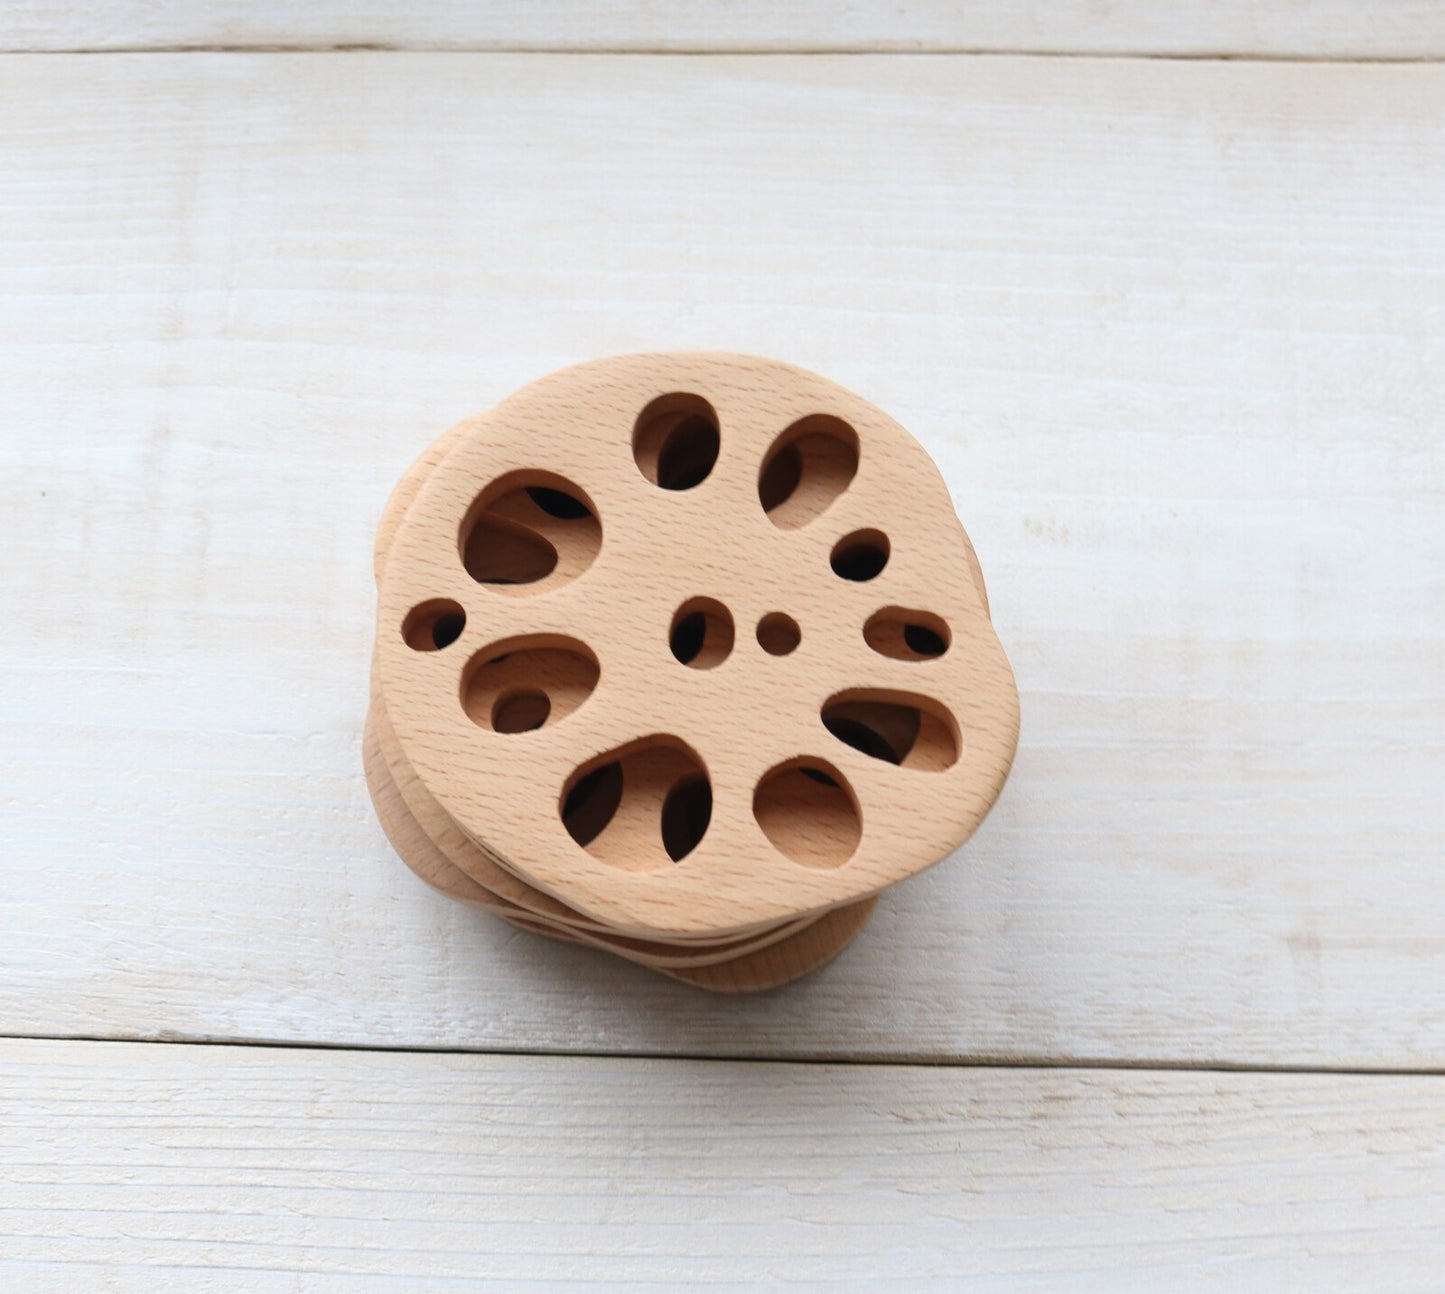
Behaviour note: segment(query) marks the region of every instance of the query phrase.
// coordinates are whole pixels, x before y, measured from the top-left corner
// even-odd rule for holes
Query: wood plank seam
[[[172,1270],[207,1271],[206,1289],[442,1288],[441,1281],[511,1288],[881,1288],[943,1293],[1040,1285],[1094,1291],[1168,1283],[1173,1290],[1435,1290],[1445,1253],[1445,1156],[1438,1079],[918,1071],[620,1061],[249,1054],[177,1047],[136,1049],[11,1043],[0,1052],[0,1286],[30,1290],[155,1289]]]
[[[944,46],[915,49],[880,46],[814,45],[778,48],[742,44],[724,47],[696,46],[602,46],[519,44],[430,45],[422,43],[356,43],[232,44],[221,43],[133,44],[110,46],[62,46],[40,49],[19,45],[0,45],[0,57],[89,56],[153,54],[165,55],[230,54],[255,55],[316,54],[466,54],[607,57],[789,58],[800,57],[855,57],[922,58],[943,57],[1081,61],[1250,64],[1267,65],[1411,66],[1445,64],[1445,54],[1360,55],[1256,54],[1218,50],[1183,53],[1138,51],[1125,48],[1097,50],[1037,49],[979,46]]]
[[[898,1067],[906,1069],[1015,1070],[1034,1073],[1068,1070],[1108,1073],[1331,1076],[1369,1078],[1398,1076],[1445,1077],[1445,1067],[1415,1066],[1398,1068],[1357,1066],[1176,1062],[1158,1058],[1098,1061],[1036,1057],[959,1057],[894,1051],[871,1053],[799,1055],[782,1056],[765,1053],[712,1054],[669,1051],[593,1051],[546,1047],[490,1047],[486,1048],[280,1041],[202,1037],[0,1032],[0,1042],[86,1043],[165,1047],[236,1048],[255,1051],[408,1054],[444,1057],[522,1057],[614,1060],[736,1063],[746,1065],[789,1064],[812,1066]]]

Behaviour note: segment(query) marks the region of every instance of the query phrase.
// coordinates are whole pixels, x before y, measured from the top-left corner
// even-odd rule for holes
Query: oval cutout
[[[698,597],[687,600],[674,614],[669,633],[669,646],[677,661],[696,669],[711,669],[726,659],[734,646],[734,625],[731,615],[725,606],[713,599]]]
[[[782,612],[771,612],[761,618],[756,629],[757,641],[764,651],[773,656],[786,656],[800,646],[801,632],[796,620]]]
[[[862,689],[839,693],[824,704],[821,714],[823,724],[834,737],[867,756],[916,771],[941,771],[952,766],[959,756],[959,741],[956,723],[946,709],[936,702],[913,694],[872,689]]]
[[[633,451],[638,468],[650,482],[670,491],[684,491],[699,485],[710,475],[720,452],[720,438],[718,418],[711,404],[701,397],[690,393],[676,392],[655,398],[643,409],[634,426]]]
[[[783,529],[798,529],[816,519],[849,487],[858,469],[859,443],[856,431],[842,420],[827,414],[814,414],[797,421],[781,433],[765,455],[759,475],[758,492],[761,505],[773,523]]]
[[[506,735],[536,731],[566,718],[590,696],[601,673],[595,656],[581,641],[555,635],[537,635],[500,641],[476,653],[462,673],[461,700],[465,712],[479,727]]]
[[[504,591],[533,592],[573,579],[589,567],[601,548],[601,525],[594,508],[577,486],[554,474],[542,472],[516,472],[503,477],[482,491],[469,509],[459,532],[459,551],[464,567],[476,582]]]
[[[699,757],[677,738],[656,733],[613,750],[576,770],[564,786],[559,809],[564,828],[580,846],[604,863],[626,871],[657,871],[687,857],[703,840],[713,815],[711,781]]]
[[[891,552],[891,545],[886,535],[875,529],[866,529],[852,533],[837,541],[830,556],[830,565],[835,574],[844,579],[855,582],[865,582],[876,578],[886,566]]]
[[[452,600],[439,598],[426,601],[412,608],[403,621],[402,634],[404,640],[413,650],[427,652],[441,650],[449,646],[459,638],[465,627],[466,615],[461,605]]]
[[[888,607],[875,613],[865,624],[863,634],[868,645],[879,654],[896,660],[915,661],[934,659],[945,654],[951,644],[951,630],[942,618],[930,612],[897,607]]]
[[[827,761],[806,757],[778,765],[763,776],[754,792],[753,813],[761,829],[777,850],[798,865],[829,870],[845,864],[853,855],[861,838],[862,824],[857,803],[843,776]]]

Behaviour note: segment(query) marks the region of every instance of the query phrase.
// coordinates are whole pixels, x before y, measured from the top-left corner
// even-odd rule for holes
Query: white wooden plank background
[[[254,0],[239,4],[197,4],[187,0],[115,0],[78,4],[71,0],[12,0],[0,15],[0,50],[68,50],[364,47],[491,50],[836,51],[924,50],[1106,54],[1434,60],[1445,54],[1445,8],[1435,0],[1216,0],[1175,5],[1152,0],[884,0],[696,3],[680,0],[621,3],[617,0],[546,0],[479,3],[475,0],[310,0]]]
[[[0,1043],[0,1286],[28,1291],[84,1289],[335,1290],[494,1288],[721,1289],[1073,1290],[1436,1291],[1445,1257],[1445,1078],[840,1066],[329,1052],[126,1044]]]
[[[935,57],[667,58],[357,54],[15,57],[0,61],[0,392],[5,579],[0,584],[0,752],[5,786],[0,1033],[661,1053],[1419,1067],[1444,1065],[1445,457],[1445,68]],[[389,485],[428,438],[538,374],[598,353],[693,346],[757,350],[818,368],[887,407],[920,435],[943,467],[980,553],[1025,703],[1019,763],[995,815],[962,855],[893,894],[843,960],[795,989],[749,1001],[714,1000],[598,956],[521,937],[432,895],[395,861],[373,821],[358,769],[371,615],[369,537]]]
[[[0,50],[287,46],[594,51],[593,56],[208,55],[0,57],[0,1032],[71,1041],[0,1040],[0,1290],[712,1288],[1435,1290],[1445,1261],[1442,1076],[962,1067],[967,1060],[1434,1069],[1445,1067],[1445,776],[1445,256],[1445,6],[1416,2],[1159,5],[1146,0],[692,6],[666,3],[81,5],[25,0],[0,11]],[[1026,707],[1017,773],[988,826],[962,855],[893,895],[842,961],[796,988],[750,1001],[716,1000],[454,910],[403,871],[372,822],[357,764],[370,631],[370,529],[393,478],[430,436],[545,370],[605,352],[686,345],[754,349],[817,367],[897,412],[939,458],[982,557]],[[1161,59],[938,57],[599,58],[604,50],[888,50],[1154,54]],[[90,1042],[96,1036],[575,1052],[565,1058]],[[940,1067],[599,1058],[611,1052],[937,1060]]]

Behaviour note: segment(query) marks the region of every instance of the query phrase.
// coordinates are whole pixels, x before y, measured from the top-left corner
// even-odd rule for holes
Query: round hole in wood
[[[479,727],[506,735],[534,731],[565,719],[592,694],[601,672],[594,654],[578,640],[558,635],[533,635],[500,641],[476,653],[462,673],[461,702],[466,713]]]
[[[797,648],[801,640],[801,631],[796,621],[786,613],[772,612],[762,617],[757,626],[756,634],[759,645],[769,654],[775,656],[788,655]]]
[[[831,568],[839,577],[856,582],[866,582],[878,576],[886,566],[890,555],[890,544],[886,535],[875,529],[864,529],[852,533],[839,540],[832,550],[830,561]]]
[[[829,869],[843,865],[854,854],[862,835],[861,815],[849,785],[835,767],[823,760],[805,757],[776,766],[761,779],[754,793],[753,811],[758,824],[777,850],[792,861],[808,868]]]
[[[552,702],[546,693],[536,688],[522,687],[503,691],[493,704],[491,715],[491,726],[496,732],[510,734],[532,731],[544,726],[550,714]]]
[[[427,652],[439,650],[449,646],[459,638],[465,627],[466,617],[464,609],[457,603],[449,599],[432,599],[415,606],[405,617],[402,628],[403,639],[413,650]]]
[[[865,624],[863,632],[866,643],[879,654],[898,660],[915,661],[933,659],[945,654],[951,643],[951,632],[945,620],[930,612],[889,606],[873,614]]]
[[[851,484],[859,463],[859,444],[857,434],[846,422],[830,415],[814,414],[797,421],[779,435],[763,459],[758,485],[759,501],[771,520],[782,529],[798,529],[821,515]]]
[[[960,744],[956,722],[945,708],[933,700],[913,694],[877,689],[855,689],[836,694],[823,705],[821,716],[824,726],[839,740],[870,757],[917,771],[942,771],[952,766],[958,759]]]
[[[713,408],[703,397],[683,392],[674,392],[656,398],[645,407],[635,423],[633,438],[633,452],[639,470],[652,483],[670,491],[684,491],[699,485],[710,475],[720,452],[719,422]]]
[[[701,843],[712,818],[712,794],[710,780],[701,759],[685,743],[667,734],[653,734],[612,750],[575,770],[564,786],[559,809],[563,824],[574,840],[600,861],[622,870],[647,872],[665,868],[687,856]]]
[[[524,471],[507,474],[484,489],[470,506],[459,532],[459,551],[464,568],[480,584],[502,591],[528,593],[566,582],[588,569],[601,547],[602,530],[594,507],[578,487],[552,472]]]
[[[695,597],[682,604],[674,614],[669,633],[669,646],[675,658],[682,663],[696,669],[711,669],[727,658],[734,646],[734,622],[726,607],[716,600],[704,597]]]

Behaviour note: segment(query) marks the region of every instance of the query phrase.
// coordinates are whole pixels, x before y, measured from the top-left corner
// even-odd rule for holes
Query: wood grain
[[[374,710],[368,717],[362,750],[368,787],[380,823],[401,858],[429,885],[469,905],[505,919],[517,928],[565,942],[606,950],[640,966],[649,966],[680,981],[717,992],[753,992],[779,986],[813,970],[835,957],[865,924],[877,900],[872,899],[835,910],[819,918],[804,919],[754,936],[709,948],[685,943],[667,947],[580,928],[577,923],[539,916],[492,893],[455,865],[424,832],[388,771],[379,736],[385,722]]]
[[[189,4],[179,0],[126,0],[79,6],[59,0],[18,0],[0,14],[0,50],[108,50],[226,48],[294,49],[375,48],[509,50],[807,52],[912,51],[1394,59],[1438,58],[1445,54],[1445,13],[1430,0],[1295,0],[1287,4],[1226,0],[1184,6],[1152,0],[1032,0],[1024,5],[1012,0],[854,0],[846,5],[807,0],[781,5],[752,0],[716,5],[673,0],[621,3],[616,0],[542,0],[538,3],[413,0],[402,6],[379,0],[320,0],[301,6],[278,0],[252,0],[244,5]]]
[[[429,477],[399,527],[380,583],[374,681],[399,753],[451,820],[509,871],[618,933],[641,939],[728,938],[867,898],[956,851],[992,806],[1006,777],[1018,737],[1018,699],[1013,677],[970,572],[971,551],[942,478],[917,441],[882,411],[825,379],[773,360],[712,352],[614,357],[554,373],[510,396],[476,424]],[[621,803],[583,835],[557,810],[584,772],[662,759],[655,775],[619,778]],[[870,617],[899,605],[925,608],[949,638],[932,657],[874,649],[862,632]],[[676,478],[638,470],[650,408],[684,399],[707,413],[669,416],[665,451],[703,435],[709,453]],[[512,696],[560,697],[554,656],[590,665],[590,678],[566,708],[555,702],[523,731],[497,727],[493,708]],[[669,650],[669,626],[703,594],[729,629],[722,650],[697,660],[707,641]],[[664,853],[665,798],[690,781],[707,792],[706,829]],[[757,641],[752,628],[780,606],[804,624],[802,641],[775,655]],[[440,598],[456,611],[458,627],[439,645],[402,628]],[[763,505],[770,455],[799,443],[810,449],[778,460],[797,469]],[[480,710],[462,705],[497,660],[508,675]],[[878,568],[848,569],[839,555],[864,534]],[[569,502],[570,520],[550,515],[527,493],[540,487]],[[851,459],[845,475],[811,459],[834,448]],[[816,506],[780,522],[786,503]],[[511,500],[515,512],[484,529]],[[547,558],[537,566],[520,542]]]
[[[150,1045],[11,1042],[0,1045],[0,1284],[26,1290],[198,1288],[251,1290],[425,1288],[632,1288],[998,1290],[1033,1286],[1097,1292],[1167,1283],[1181,1290],[1434,1290],[1445,1256],[1445,1138],[1439,1121],[1445,1078],[950,1069],[316,1052]]]
[[[1,1022],[3,1032],[651,1052],[1020,1058],[1409,1067],[1445,1065],[1445,894],[1437,880],[1445,823],[1444,329],[1445,71],[1436,68],[922,57],[715,59],[357,55],[20,57],[0,62],[0,516],[0,766],[4,772]],[[658,346],[731,348],[784,356],[855,389],[914,429],[941,467],[987,572],[994,620],[1021,683],[1024,742],[998,809],[959,857],[888,895],[863,940],[810,982],[754,1002],[714,1002],[583,950],[546,947],[437,897],[397,865],[370,812],[359,768],[373,605],[369,546],[388,487],[439,430],[565,362]]]
[[[775,987],[814,969],[834,957],[866,921],[876,903],[872,899],[821,918],[804,918],[723,946],[679,945],[667,948],[609,935],[596,937],[601,927],[520,880],[457,828],[407,763],[376,693],[376,658],[373,654],[373,691],[363,741],[363,758],[368,789],[381,825],[400,856],[423,880],[444,893],[509,920],[514,926],[572,943],[608,949],[637,964],[659,968],[683,982],[718,992],[757,991],[761,986]],[[392,491],[379,523],[373,563],[378,585],[385,571],[395,533],[424,481],[458,441],[469,423],[465,421],[443,435],[414,463]],[[970,575],[983,598],[982,581],[972,550],[964,540]]]

